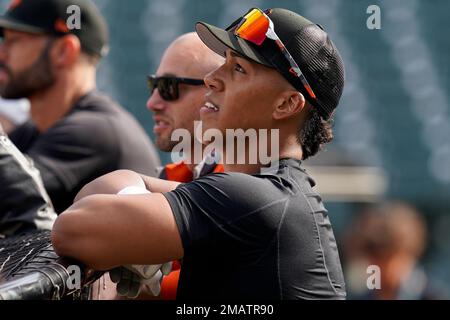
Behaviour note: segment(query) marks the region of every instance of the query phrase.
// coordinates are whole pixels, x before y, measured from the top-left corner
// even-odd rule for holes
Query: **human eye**
[[[246,74],[246,71],[245,70],[240,64],[236,63],[234,69],[236,71],[241,73]]]

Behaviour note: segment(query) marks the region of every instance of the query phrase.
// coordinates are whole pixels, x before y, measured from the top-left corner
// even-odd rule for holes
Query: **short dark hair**
[[[314,107],[312,107],[309,113],[308,118],[303,125],[299,130],[298,135],[298,141],[302,147],[303,155],[303,161],[315,155],[322,149],[325,144],[330,143],[334,139],[333,130],[333,119],[325,120]]]

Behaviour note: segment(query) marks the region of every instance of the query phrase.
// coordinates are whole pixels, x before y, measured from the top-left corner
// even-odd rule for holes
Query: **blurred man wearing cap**
[[[217,128],[223,133],[229,129],[279,129],[279,156],[271,162],[271,169],[264,168],[260,159],[259,163],[224,163],[225,173],[206,176],[190,183],[176,184],[142,176],[129,171],[120,171],[101,178],[86,186],[77,197],[77,202],[56,221],[52,236],[54,247],[59,254],[79,259],[94,268],[105,270],[123,264],[155,264],[177,259],[183,259],[177,298],[182,299],[262,299],[266,300],[293,299],[345,299],[346,293],[338,251],[328,215],[319,195],[313,190],[314,182],[301,167],[301,161],[315,155],[332,137],[330,123],[332,115],[340,100],[344,82],[343,64],[338,51],[322,28],[293,12],[281,8],[264,11],[253,9],[225,30],[202,23],[197,23],[197,32],[205,44],[227,59],[222,66],[204,78],[207,86],[206,102],[200,113],[205,128]],[[129,186],[147,188],[153,194],[118,196],[117,191]],[[116,235],[128,231],[129,236],[118,239]],[[260,140],[264,147],[270,148],[269,142]],[[103,223],[106,216],[110,221],[106,228]],[[224,147],[224,160],[228,150]]]
[[[12,1],[6,14],[0,18],[0,30],[3,40],[0,46],[0,95],[7,99],[29,98],[31,105],[31,120],[20,126],[10,134],[11,139],[21,151],[26,153],[33,159],[41,173],[47,190],[57,211],[61,212],[71,205],[75,196],[83,185],[103,174],[119,169],[131,169],[151,175],[154,174],[158,161],[154,148],[143,130],[131,115],[110,99],[96,91],[96,70],[99,60],[108,52],[108,35],[106,22],[90,0],[22,0]],[[66,23],[71,16],[67,12],[76,5],[79,9],[81,22],[78,29]]]

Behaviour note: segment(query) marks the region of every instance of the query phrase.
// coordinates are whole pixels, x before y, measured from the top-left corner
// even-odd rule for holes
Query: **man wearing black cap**
[[[10,138],[20,149],[31,157],[41,172],[45,185],[57,211],[61,212],[71,205],[75,196],[82,186],[103,174],[119,169],[131,169],[151,175],[155,172],[158,161],[155,150],[145,133],[131,115],[105,96],[96,91],[96,70],[98,62],[108,52],[108,35],[106,23],[91,0],[18,0],[12,1],[5,15],[0,17],[0,34],[3,40],[0,46],[0,95],[6,99],[29,98],[31,105],[31,120],[18,128],[10,134]],[[70,21],[78,11],[79,24]],[[71,11],[72,7],[80,10]]]
[[[338,251],[328,215],[319,195],[313,190],[314,182],[301,167],[301,161],[313,155],[332,138],[330,120],[342,94],[344,79],[344,67],[338,51],[322,28],[293,12],[282,9],[266,10],[253,9],[225,30],[202,23],[197,23],[197,32],[206,45],[227,59],[225,64],[204,78],[208,89],[205,106],[201,112],[204,128],[216,128],[223,133],[229,129],[279,129],[279,154],[268,168],[263,168],[261,158],[258,164],[224,163],[225,173],[213,174],[190,183],[180,185],[142,176],[129,171],[120,171],[101,178],[86,186],[77,197],[77,202],[56,221],[52,236],[55,250],[63,255],[79,259],[94,268],[106,270],[119,265],[136,264],[155,264],[177,259],[184,259],[178,290],[178,299],[229,299],[345,299],[346,293]],[[122,187],[144,187],[154,193],[145,195],[115,195]],[[270,142],[259,139],[259,145],[270,149]],[[223,158],[227,159],[228,148],[223,148]],[[104,226],[103,221],[107,216],[109,224]],[[118,238],[117,234],[128,234]]]

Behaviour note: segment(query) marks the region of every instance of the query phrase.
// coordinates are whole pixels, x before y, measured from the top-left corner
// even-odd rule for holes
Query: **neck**
[[[260,172],[263,165],[261,164],[224,164],[224,171],[227,172],[235,172],[249,174],[256,174]]]
[[[185,153],[183,156],[185,165],[188,167],[191,172],[194,172],[196,166],[200,164],[203,160],[204,150],[205,152],[205,146],[199,142],[195,139],[191,143],[191,152],[189,153]],[[201,153],[198,152],[201,151]]]
[[[29,98],[31,107],[30,111],[32,120],[40,132],[44,132],[48,130],[52,127],[69,112],[76,102],[83,96],[96,87],[95,82],[95,70],[85,70],[88,69],[79,67],[80,70],[75,70],[59,76],[53,86],[42,92],[38,92]]]
[[[280,139],[280,145],[278,155],[272,155],[268,164],[268,159],[261,160],[260,155],[261,154],[258,149],[258,160],[256,164],[252,164],[246,156],[245,164],[237,164],[236,165],[237,161],[227,161],[227,156],[225,150],[223,153],[223,160],[225,172],[236,172],[248,174],[256,174],[260,173],[262,168],[270,166],[271,163],[278,161],[281,159],[285,159],[289,158],[301,160],[303,157],[302,149],[298,144],[295,137],[290,138]],[[247,146],[245,151],[247,156],[249,154],[249,147]],[[272,150],[269,144],[265,150]]]

